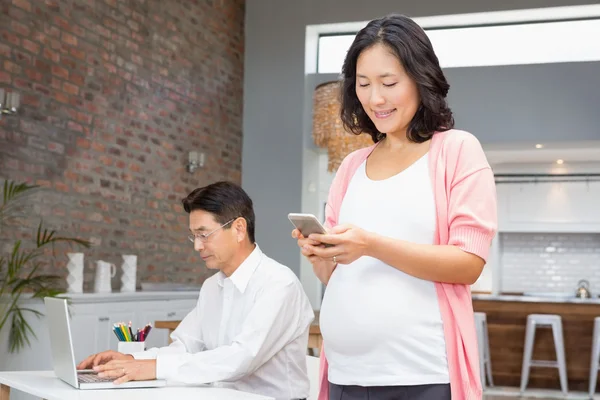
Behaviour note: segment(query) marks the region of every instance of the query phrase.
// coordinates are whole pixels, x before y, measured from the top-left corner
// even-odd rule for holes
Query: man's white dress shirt
[[[309,392],[309,382],[306,369],[306,357],[309,328],[314,316],[310,303],[296,275],[288,268],[265,255],[256,244],[255,249],[229,278],[220,271],[203,282],[196,307],[185,317],[171,336],[173,342],[167,347],[150,349],[144,352],[132,354],[137,359],[156,359],[157,378],[189,384],[200,384],[215,383],[215,385],[287,400],[307,397]]]

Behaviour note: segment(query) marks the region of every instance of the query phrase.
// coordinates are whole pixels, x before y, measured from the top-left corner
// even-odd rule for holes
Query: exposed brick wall
[[[47,188],[37,198],[33,215],[42,215],[49,227],[93,241],[94,247],[86,251],[86,288],[91,289],[94,271],[91,262],[100,259],[121,265],[121,254],[138,254],[138,281],[172,281],[201,283],[209,274],[187,240],[187,217],[179,200],[194,188],[221,179],[241,181],[243,45],[244,41],[244,0],[2,0],[0,8],[0,88],[19,91],[22,96],[22,106],[18,116],[3,117],[0,121],[0,177],[40,184]],[[189,150],[205,151],[206,167],[191,174],[184,170]],[[65,276],[66,257],[60,252],[52,271]],[[32,218],[27,228],[19,228],[27,233],[40,218]],[[113,289],[119,289],[119,271],[113,282]]]

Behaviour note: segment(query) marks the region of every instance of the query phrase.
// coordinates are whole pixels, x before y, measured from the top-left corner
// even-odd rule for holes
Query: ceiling
[[[564,164],[581,163],[593,163],[600,162],[600,140],[592,141],[566,142],[541,143],[543,148],[536,148],[536,143],[501,144],[483,145],[489,163],[493,165],[506,164],[539,163],[550,163],[555,164],[558,159],[564,160]]]

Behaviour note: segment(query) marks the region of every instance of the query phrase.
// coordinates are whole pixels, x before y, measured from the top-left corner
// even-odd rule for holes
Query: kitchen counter
[[[519,387],[523,357],[526,321],[529,314],[556,314],[562,316],[563,332],[567,364],[568,385],[570,391],[587,391],[588,389],[594,318],[600,315],[600,298],[580,299],[573,297],[547,297],[473,294],[473,307],[475,312],[485,312],[487,317],[493,378],[496,386],[506,386]],[[538,328],[536,331],[533,355],[534,360],[556,360],[554,344],[550,328]],[[558,370],[554,368],[532,367],[528,388],[560,389]]]
[[[574,296],[564,296],[560,295],[554,296],[516,295],[506,295],[502,294],[498,295],[486,294],[472,294],[472,300],[479,300],[496,301],[513,302],[544,303],[562,303],[585,304],[600,304],[600,297],[594,297],[586,299],[578,298]]]
[[[73,303],[104,303],[111,302],[134,301],[159,300],[176,300],[197,299],[199,295],[199,290],[197,291],[148,291],[126,292],[96,293],[83,293],[79,294],[67,293],[61,296],[69,297]]]
[[[197,299],[199,295],[199,289],[196,291],[147,291],[125,292],[95,293],[63,293],[59,297],[69,298],[72,304],[84,303],[88,304],[93,303],[106,303],[130,301],[165,300],[180,300]],[[40,303],[43,301],[38,298],[32,298],[32,295],[25,293],[20,297],[20,302],[24,304],[33,303]],[[9,301],[9,296],[4,296],[0,299],[0,303]]]

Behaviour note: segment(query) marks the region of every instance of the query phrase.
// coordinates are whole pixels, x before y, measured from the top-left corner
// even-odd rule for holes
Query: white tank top
[[[417,279],[372,257],[362,257],[348,265],[338,265],[327,286],[320,314],[320,327],[324,339],[326,356],[329,362],[329,382],[341,385],[382,386],[449,383],[449,378],[443,327],[434,282]],[[381,235],[420,244],[433,244],[436,225],[435,205],[426,154],[401,173],[384,180],[374,181],[367,177],[364,161],[350,181],[340,211],[338,224],[351,224]]]

